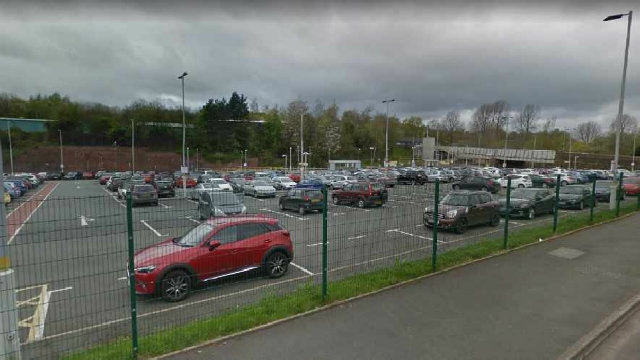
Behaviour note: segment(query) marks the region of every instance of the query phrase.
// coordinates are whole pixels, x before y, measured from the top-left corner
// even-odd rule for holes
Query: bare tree
[[[483,145],[481,139],[485,139],[484,142],[486,142],[487,132],[491,129],[498,130],[504,127],[507,120],[508,104],[504,101],[498,101],[494,103],[486,104],[481,105],[474,113],[472,118],[471,127],[472,130],[478,133],[479,141],[478,140],[479,145]]]
[[[464,128],[463,124],[460,118],[459,112],[455,111],[449,111],[446,115],[441,121],[442,125],[441,125],[444,130],[448,133],[449,140],[449,144],[453,144],[454,133],[457,131],[463,130]]]
[[[634,132],[638,125],[638,122],[636,118],[627,114],[624,114],[621,120],[620,125],[620,131],[622,135],[626,132]],[[614,119],[611,124],[610,127],[610,131],[614,133],[615,133],[616,129],[616,127],[617,119]]]
[[[601,127],[597,122],[593,121],[589,121],[580,124],[576,127],[576,131],[579,139],[584,142],[589,143],[593,141],[593,140],[601,135],[602,131]]]
[[[255,113],[259,112],[259,105],[256,97],[254,97],[251,102],[249,108],[251,112]]]
[[[534,131],[536,127],[537,118],[539,113],[539,106],[531,104],[527,104],[520,113],[516,116],[515,123],[515,127],[518,131],[527,135],[532,131]]]

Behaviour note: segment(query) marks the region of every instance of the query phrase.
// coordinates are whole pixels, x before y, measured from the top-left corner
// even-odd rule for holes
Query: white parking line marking
[[[18,228],[15,232],[10,238],[7,243],[9,246],[14,239],[19,233],[24,226],[31,218],[48,198],[55,190],[58,187],[59,183],[57,183],[51,191],[38,205],[29,215]]]
[[[158,204],[163,207],[166,208],[171,208],[171,206],[168,206],[160,202]]]
[[[126,205],[121,202],[117,199],[116,195],[111,194],[109,191],[104,188],[101,189],[106,193],[115,201],[121,206],[125,208],[126,208]]]
[[[121,277],[117,279],[119,281],[126,280],[129,278],[126,276],[122,276],[124,277]]]
[[[421,238],[419,239],[428,240],[434,240],[431,238],[427,237],[410,233],[402,231],[398,229],[391,229],[386,231],[387,233],[391,232],[395,232],[412,237]],[[441,241],[439,240],[439,242],[443,242]]]
[[[363,238],[367,236],[365,235],[360,235],[358,236],[348,237],[347,240],[353,240]]]
[[[185,218],[195,223],[200,224],[200,221],[199,221],[195,219],[190,216],[189,216]]]
[[[324,243],[321,242],[312,244],[305,245],[308,247],[312,247],[319,246],[323,244]],[[329,242],[326,243],[329,244]]]
[[[305,273],[309,275],[314,275],[314,274],[305,268],[296,264],[292,262],[290,264],[295,267],[299,269]]]
[[[270,209],[263,208],[258,210],[263,211],[264,211],[276,214],[281,215],[288,217],[297,219],[301,221],[305,221],[309,219],[296,216],[277,211],[270,210]]]
[[[83,215],[83,216],[80,217],[81,225],[82,226],[88,226],[88,222],[91,222],[96,220],[92,218],[89,218]]]
[[[39,320],[38,328],[36,329],[35,338],[34,340],[40,340],[44,337],[45,321],[50,302],[51,294],[58,292],[67,291],[73,289],[70,286],[62,289],[51,290],[46,293],[43,303],[42,315]]]
[[[144,220],[140,220],[140,222],[152,231],[156,236],[161,237],[166,236],[168,235],[163,235],[160,233],[150,225]]]

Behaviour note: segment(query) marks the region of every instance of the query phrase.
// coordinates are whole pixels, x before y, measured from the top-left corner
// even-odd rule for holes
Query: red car
[[[291,173],[293,174],[289,174],[289,178],[294,182],[299,183],[301,180],[301,176],[299,174],[295,174]]]
[[[167,301],[176,302],[185,299],[195,285],[261,268],[270,278],[276,278],[284,275],[293,256],[293,248],[289,231],[280,226],[277,219],[256,215],[245,216],[225,217],[213,218],[201,223],[180,237],[167,240],[139,251],[134,257],[135,269],[135,288],[137,294],[159,295]]]
[[[82,179],[84,180],[88,180],[93,179],[95,174],[93,172],[89,171],[86,171],[82,173]]]
[[[625,194],[626,195],[640,195],[640,177],[630,177],[628,178],[623,178],[623,186]]]
[[[193,178],[189,177],[187,177],[186,180],[186,187],[189,188],[193,188],[197,186],[197,180]],[[178,177],[175,181],[175,188],[183,188],[183,179],[182,177]]]
[[[104,174],[106,175],[102,175],[99,180],[100,185],[106,185],[109,180],[110,180],[112,175],[110,174]]]

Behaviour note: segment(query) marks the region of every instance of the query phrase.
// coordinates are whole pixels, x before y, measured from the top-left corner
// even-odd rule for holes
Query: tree
[[[620,133],[623,134],[627,132],[634,132],[638,125],[638,122],[636,118],[627,114],[623,114],[620,124]],[[616,130],[617,119],[614,119],[610,126],[610,131],[615,134]]]
[[[539,111],[539,106],[531,104],[527,104],[520,113],[516,116],[515,123],[515,127],[518,131],[527,135],[536,128],[536,124]]]
[[[458,131],[464,130],[463,124],[460,118],[459,112],[455,111],[449,111],[446,115],[441,121],[443,129],[448,133],[449,142],[450,146],[453,142],[454,137],[454,133]]]
[[[600,125],[594,121],[589,121],[580,124],[576,127],[576,131],[579,139],[586,143],[590,143],[597,137],[599,137],[602,131]]]

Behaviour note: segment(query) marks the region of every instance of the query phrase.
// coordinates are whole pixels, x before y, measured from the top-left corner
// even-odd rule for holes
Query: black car
[[[422,185],[428,182],[428,176],[424,171],[420,170],[417,171],[413,170],[408,170],[401,174],[397,178],[397,185],[406,184],[413,185],[418,184]]]
[[[175,197],[175,190],[173,185],[173,181],[164,180],[160,180],[155,183],[157,188],[158,193],[158,197]]]
[[[531,188],[519,188],[511,191],[510,198],[510,216],[518,217],[522,217],[532,220],[537,215],[549,213],[553,213],[554,210],[555,196],[545,189]],[[500,199],[500,215],[505,216],[507,212],[506,205],[506,199]]]
[[[613,181],[605,180],[607,181],[597,181],[596,184],[595,193],[596,201],[601,202],[609,202],[611,197],[611,188],[613,185]],[[624,191],[622,191],[617,194],[619,194],[620,200],[624,200]]]
[[[57,172],[50,172],[52,173],[47,173],[46,178],[46,180],[61,180],[62,178],[62,174]]]
[[[282,210],[296,210],[302,215],[310,211],[322,211],[323,205],[323,195],[320,190],[300,188],[295,188],[290,190],[287,194],[279,198],[279,208]]]
[[[583,210],[586,206],[590,206],[592,202],[591,191],[587,186],[581,185],[568,185],[560,187],[558,205],[558,207],[563,208],[571,208]]]
[[[476,190],[487,191],[492,193],[496,193],[500,191],[501,187],[499,183],[490,177],[480,176],[466,176],[459,181],[453,182],[452,185],[453,190]]]
[[[81,172],[69,171],[71,172],[67,172],[62,178],[64,180],[81,180],[82,178],[82,174]]]
[[[493,199],[492,195],[484,191],[468,191],[453,191],[446,195],[439,204],[438,215],[438,228],[451,230],[460,234],[465,232],[468,226],[483,225],[498,226],[500,222],[499,207],[499,203]],[[433,227],[435,222],[434,219],[434,209],[430,207],[426,207],[423,216],[423,224],[427,227]]]

